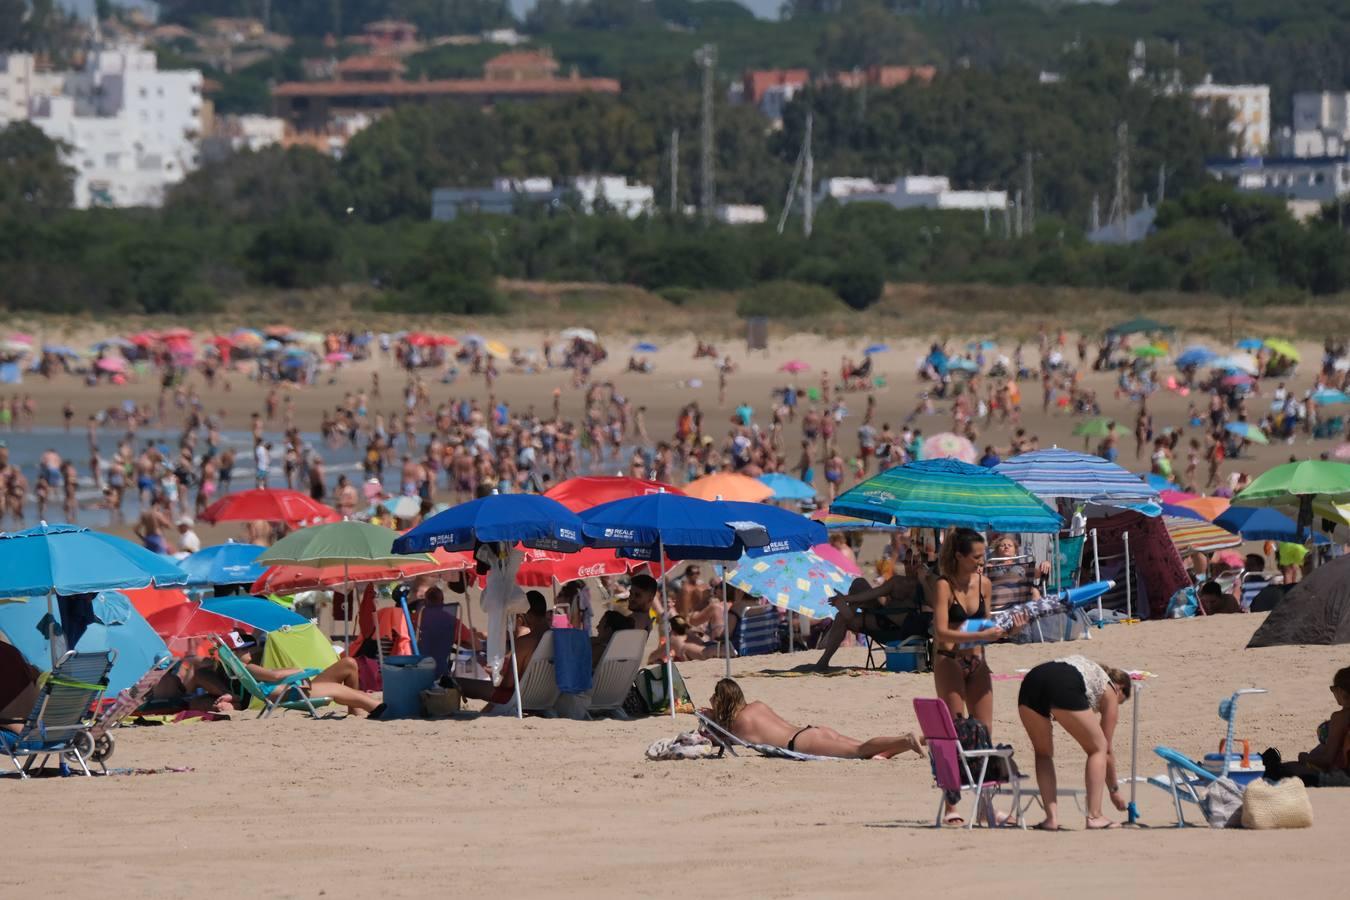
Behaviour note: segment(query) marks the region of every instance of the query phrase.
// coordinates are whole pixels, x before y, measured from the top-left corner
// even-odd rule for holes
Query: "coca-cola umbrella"
[[[297,491],[278,488],[260,488],[241,491],[229,494],[207,507],[198,518],[211,524],[227,521],[262,521],[283,523],[289,528],[296,529],[319,524],[341,521],[341,516],[333,509]]]
[[[621,476],[578,476],[561,482],[545,492],[544,496],[557,501],[573,512],[579,512],[610,501],[647,494],[664,493],[683,495],[683,491],[670,485],[657,481]]]
[[[585,548],[575,553],[564,554],[532,549],[523,549],[524,560],[517,572],[516,582],[523,587],[549,587],[555,584],[585,578],[627,574],[642,563],[636,560],[620,558],[613,549]]]

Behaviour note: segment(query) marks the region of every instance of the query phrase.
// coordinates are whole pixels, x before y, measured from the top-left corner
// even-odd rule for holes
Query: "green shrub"
[[[772,281],[760,284],[742,293],[737,303],[737,314],[742,317],[794,318],[846,311],[835,293],[821,286],[790,281]]]

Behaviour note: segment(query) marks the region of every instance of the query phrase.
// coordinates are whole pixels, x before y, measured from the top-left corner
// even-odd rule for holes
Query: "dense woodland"
[[[489,111],[453,104],[399,109],[353,139],[340,162],[299,150],[244,154],[201,170],[171,192],[164,209],[69,211],[70,176],[55,145],[26,124],[0,131],[0,307],[183,312],[216,308],[241,289],[363,284],[377,306],[484,313],[498,308],[496,277],[638,283],[677,300],[704,288],[742,290],[743,311],[807,312],[826,301],[862,308],[877,300],[885,281],[1028,283],[1221,293],[1258,302],[1350,290],[1350,247],[1337,209],[1304,226],[1293,222],[1278,202],[1236,195],[1208,180],[1202,162],[1226,148],[1225,126],[1158,88],[1176,69],[1253,80],[1276,61],[1273,50],[1238,72],[1221,52],[1201,58],[1165,43],[1150,44],[1150,76],[1135,85],[1126,79],[1127,37],[1230,34],[1234,47],[1304,41],[1268,78],[1303,87],[1348,83],[1337,68],[1312,85],[1299,67],[1335,57],[1317,50],[1345,29],[1331,2],[1244,0],[1179,4],[1138,2],[1070,9],[992,2],[795,3],[784,22],[760,22],[726,2],[595,0],[538,6],[526,24],[566,62],[623,78],[623,95],[502,104]],[[814,90],[792,103],[778,132],[753,109],[718,102],[716,196],[781,209],[808,108],[814,112],[816,176],[862,175],[886,179],[913,172],[948,174],[959,187],[1020,189],[1031,159],[1036,229],[1020,238],[1002,217],[826,204],[808,241],[795,217],[786,230],[708,226],[667,212],[669,132],[678,127],[691,148],[698,124],[697,74],[681,41],[718,40],[727,72],[741,33],[763,36],[753,53],[795,54],[816,68],[868,61],[938,62],[941,73],[931,85],[867,91]],[[430,191],[441,186],[485,184],[493,175],[570,175],[591,172],[621,173],[655,185],[661,213],[636,221],[562,208],[430,223]],[[343,33],[384,15],[411,16],[426,31],[469,29],[450,13],[495,25],[492,3],[297,0],[273,4],[274,25],[297,34],[297,49],[328,31],[319,12],[341,10]],[[1092,201],[1111,202],[1117,125],[1128,124],[1131,207],[1157,200],[1159,168],[1168,176],[1156,234],[1135,247],[1096,248],[1082,238]],[[258,11],[250,0],[197,0],[163,4],[168,18]],[[442,48],[413,60],[433,75],[455,74],[456,55],[488,48]],[[689,150],[680,157],[680,205],[696,202],[697,159]],[[226,103],[251,104],[248,72],[226,84]],[[276,59],[268,77],[295,77],[299,50]],[[682,55],[665,57],[665,42],[638,42],[642,29],[661,29]],[[1043,68],[1062,74],[1055,85],[1040,82]]]

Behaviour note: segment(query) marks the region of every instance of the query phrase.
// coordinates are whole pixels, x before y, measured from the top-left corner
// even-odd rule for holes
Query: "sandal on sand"
[[[963,827],[966,823],[964,817],[957,813],[953,812],[947,814],[943,820],[943,825],[947,827]]]
[[[1059,832],[1063,830],[1061,826],[1057,825],[1050,827],[1047,822],[1042,822],[1034,826],[1030,829],[1045,832]]]
[[[1119,829],[1121,825],[1117,822],[1108,820],[1103,817],[1095,821],[1104,821],[1108,823],[1104,825],[1092,825],[1093,819],[1086,820],[1086,830],[1106,830]]]

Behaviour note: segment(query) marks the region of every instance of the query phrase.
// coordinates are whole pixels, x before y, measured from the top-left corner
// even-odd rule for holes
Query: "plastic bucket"
[[[418,717],[422,716],[421,692],[435,684],[435,666],[433,657],[388,656],[383,659],[382,669],[383,687],[383,702],[387,705],[383,718],[403,718]]]

